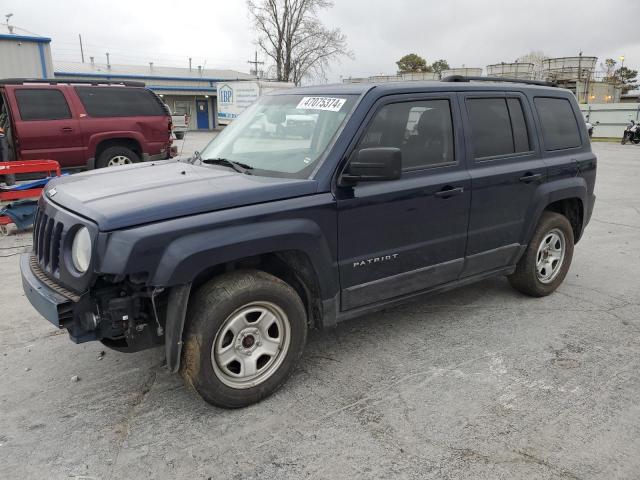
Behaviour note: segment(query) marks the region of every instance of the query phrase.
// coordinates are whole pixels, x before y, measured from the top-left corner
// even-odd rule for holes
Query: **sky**
[[[328,77],[329,81],[339,81],[341,77],[361,77],[378,74],[395,74],[397,60],[406,53],[416,53],[426,58],[429,63],[443,57],[452,66],[483,67],[491,63],[509,62],[531,51],[541,51],[552,57],[573,56],[582,51],[585,56],[599,56],[598,66],[605,58],[625,56],[625,65],[640,70],[640,38],[638,31],[640,0],[388,0],[335,0],[334,8],[321,12],[321,18],[327,27],[340,28],[345,34],[354,59],[345,58],[332,64]],[[256,34],[252,29],[245,0],[176,1],[160,0],[65,0],[58,2],[47,0],[0,0],[0,22],[7,13],[13,13],[12,24],[41,35],[51,37],[54,61],[81,61],[77,34],[82,34],[86,62],[91,55],[99,62],[106,62],[105,52],[109,52],[112,64],[149,64],[188,67],[188,58],[192,57],[194,66],[231,69],[248,72],[250,65],[246,62],[254,57]]]

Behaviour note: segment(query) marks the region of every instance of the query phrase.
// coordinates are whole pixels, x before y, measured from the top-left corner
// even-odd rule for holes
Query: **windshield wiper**
[[[202,163],[220,165],[229,167],[240,173],[246,174],[250,174],[249,170],[253,170],[253,167],[249,165],[240,162],[234,161],[224,158],[203,159],[198,152],[198,158]]]

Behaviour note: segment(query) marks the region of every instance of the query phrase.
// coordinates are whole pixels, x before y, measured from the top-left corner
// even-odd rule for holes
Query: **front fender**
[[[543,184],[537,189],[526,217],[531,220],[525,223],[521,244],[527,245],[531,239],[541,216],[548,205],[558,201],[573,198],[578,198],[582,203],[584,208],[588,205],[588,188],[587,183],[583,177],[577,177],[567,178],[550,181]],[[583,225],[586,223],[584,218],[587,209],[583,208]]]
[[[150,282],[154,285],[174,285],[189,283],[200,273],[211,267],[231,261],[267,253],[289,250],[303,251],[309,258],[317,274],[323,298],[327,298],[337,292],[337,286],[327,279],[336,279],[335,262],[319,225],[309,219],[284,219],[249,224],[237,225],[189,234],[175,239],[168,245],[160,259],[158,267]]]

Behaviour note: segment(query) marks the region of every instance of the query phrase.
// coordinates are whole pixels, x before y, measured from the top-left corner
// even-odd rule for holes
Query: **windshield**
[[[262,96],[258,101],[246,110],[217,136],[201,153],[202,161],[221,159],[239,163],[250,169],[253,175],[277,176],[296,178],[308,178],[330,142],[355,104],[357,95],[319,96],[291,95]]]

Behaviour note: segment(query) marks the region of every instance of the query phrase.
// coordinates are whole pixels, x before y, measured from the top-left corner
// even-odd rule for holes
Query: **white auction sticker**
[[[332,111],[336,112],[340,110],[346,101],[346,99],[342,98],[320,97],[304,97],[299,103],[296,108],[299,109],[306,109],[319,110]]]

